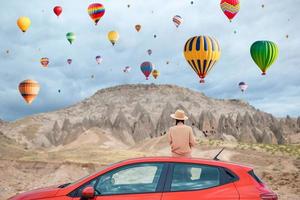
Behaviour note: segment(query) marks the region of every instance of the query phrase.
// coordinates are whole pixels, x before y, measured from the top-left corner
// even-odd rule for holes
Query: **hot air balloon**
[[[151,62],[143,62],[140,67],[143,74],[145,75],[146,79],[147,80],[148,80],[153,68],[153,66]]]
[[[97,64],[101,64],[103,60],[103,59],[99,54],[97,57],[96,55],[96,59],[95,57]]]
[[[62,12],[62,10],[63,10],[61,6],[55,6],[53,9],[53,11],[58,18]]]
[[[72,59],[67,59],[67,63],[70,65],[72,63]]]
[[[239,0],[221,0],[221,1],[220,5],[222,10],[227,17],[230,21],[234,18],[239,11],[240,7],[240,5]]]
[[[130,8],[130,4],[128,4],[127,7]]]
[[[99,21],[103,16],[105,13],[105,9],[103,5],[99,3],[94,3],[90,5],[89,5],[88,9],[88,13],[93,21],[95,22],[95,25],[97,25]]]
[[[250,49],[250,51],[252,58],[254,61],[262,71],[262,75],[266,75],[266,72],[270,66],[274,63],[278,56],[279,51],[278,47],[274,42],[268,41],[257,41],[253,43]]]
[[[135,28],[138,33],[141,29],[141,26],[142,25],[139,24],[135,25]]]
[[[189,2],[191,3],[192,6],[194,2],[193,1]]]
[[[27,17],[20,17],[17,21],[17,22],[18,27],[23,31],[21,32],[26,32],[30,26],[31,24],[31,20]]]
[[[40,62],[43,67],[47,68],[49,63],[49,59],[46,57],[44,57],[40,59]]]
[[[147,50],[148,55],[151,55],[152,54],[152,50],[150,49]]]
[[[60,91],[62,90],[58,89],[58,93],[62,92]]]
[[[157,78],[160,74],[160,72],[156,69],[155,69],[152,71],[152,75],[156,80]]]
[[[197,36],[190,38],[186,43],[184,47],[184,54],[185,58],[189,64],[196,73],[200,78],[200,83],[205,83],[204,79],[209,72],[213,67],[215,64],[219,59],[221,54],[221,50],[217,40],[208,36]]]
[[[157,36],[155,33],[153,37],[156,38]]]
[[[184,20],[180,17],[182,16],[176,15],[173,17],[173,21],[176,27],[178,28],[183,21]]]
[[[166,61],[167,66],[170,62],[168,61]]]
[[[113,44],[111,45],[115,45],[115,44],[118,40],[119,39],[119,35],[118,32],[114,31],[110,31],[108,34],[108,37],[109,41]]]
[[[9,54],[11,52],[8,50],[6,50],[6,54]]]
[[[244,82],[240,82],[239,85],[240,90],[243,92],[247,90],[248,86],[249,85]]]
[[[131,67],[130,66],[126,66],[123,71],[123,72],[127,73],[131,71]]]
[[[70,43],[71,44],[75,41],[76,37],[76,35],[72,32],[68,32],[66,35],[67,39]]]
[[[19,91],[25,100],[28,104],[31,104],[38,94],[40,89],[39,83],[33,80],[23,80],[19,85]]]

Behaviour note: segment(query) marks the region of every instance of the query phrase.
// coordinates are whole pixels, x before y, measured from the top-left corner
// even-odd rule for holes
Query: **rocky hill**
[[[185,111],[189,117],[188,124],[192,126],[195,134],[199,137],[216,138],[225,140],[246,142],[253,143],[270,143],[279,144],[300,142],[300,118],[294,119],[288,116],[284,119],[278,119],[267,113],[258,110],[247,103],[240,100],[219,100],[210,98],[201,93],[192,90],[171,85],[124,85],[100,90],[90,97],[77,104],[64,109],[48,113],[44,113],[31,116],[12,122],[6,123],[0,122],[0,130],[6,137],[14,139],[19,143],[28,145],[26,147],[52,147],[70,144],[78,139],[85,132],[90,129],[95,128],[99,129],[103,133],[108,134],[121,141],[129,147],[148,138],[152,138],[166,134],[168,129],[174,122],[170,119],[169,115],[179,108]]]

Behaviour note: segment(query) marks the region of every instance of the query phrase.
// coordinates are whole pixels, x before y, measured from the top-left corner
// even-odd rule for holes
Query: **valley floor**
[[[43,150],[24,150],[23,154],[20,147],[14,148],[18,153],[14,156],[13,152],[1,154],[0,165],[0,199],[6,199],[16,193],[40,187],[71,182],[103,168],[107,165],[122,160],[129,158],[148,156],[164,155],[168,156],[169,154],[166,138],[162,137],[147,141],[130,148],[117,148],[112,149],[109,145],[103,146],[97,144],[89,145],[79,145],[73,144],[64,148],[58,147],[53,149]],[[300,199],[300,156],[292,154],[300,151],[299,147],[286,147],[291,149],[289,154],[283,150],[276,151],[284,146],[265,146],[242,144],[225,143],[220,141],[200,141],[194,152],[194,157],[211,158],[223,147],[227,149],[221,154],[220,159],[226,161],[231,161],[248,165],[253,166],[256,172],[273,190],[279,194],[281,200],[295,200]]]

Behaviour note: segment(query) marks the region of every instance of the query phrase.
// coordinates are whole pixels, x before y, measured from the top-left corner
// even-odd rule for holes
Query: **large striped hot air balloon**
[[[250,52],[252,57],[254,61],[262,71],[262,75],[266,75],[266,72],[270,67],[276,60],[278,56],[279,51],[278,47],[274,42],[268,41],[257,41],[253,43],[250,49]]]
[[[38,94],[40,89],[40,87],[37,81],[31,80],[23,80],[19,85],[19,91],[25,100],[28,104],[31,104]]]
[[[227,17],[230,21],[234,18],[239,11],[240,9],[240,5],[239,0],[221,0],[221,1],[220,5],[222,10]]]
[[[143,62],[140,67],[143,74],[145,75],[146,79],[147,80],[148,80],[150,75],[152,72],[153,66],[151,62],[145,61],[147,62]]]
[[[181,24],[183,21],[182,17],[178,15],[176,15],[173,17],[173,21],[176,27],[178,28]]]
[[[49,59],[46,57],[44,57],[40,59],[40,62],[43,67],[47,68],[49,63]]]
[[[103,16],[105,13],[105,9],[103,5],[99,3],[94,3],[90,5],[89,5],[88,9],[88,13],[93,21],[95,22],[95,25],[97,25],[99,21]]]
[[[200,78],[200,83],[205,83],[204,79],[209,72],[213,67],[215,64],[219,59],[221,54],[221,50],[217,40],[208,36],[197,36],[190,38],[186,43],[184,47],[184,54],[185,58],[194,71],[195,71]]]
[[[152,76],[155,78],[153,79],[157,79],[160,74],[159,70],[155,69],[152,71]]]

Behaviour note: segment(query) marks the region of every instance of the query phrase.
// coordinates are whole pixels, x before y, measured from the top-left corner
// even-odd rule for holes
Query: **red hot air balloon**
[[[240,9],[240,5],[239,0],[221,0],[221,1],[220,5],[222,10],[227,17],[230,21],[234,18],[239,11]]]
[[[53,10],[53,11],[57,16],[58,18],[62,12],[62,10],[63,10],[61,6],[55,6]]]

